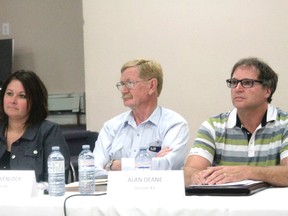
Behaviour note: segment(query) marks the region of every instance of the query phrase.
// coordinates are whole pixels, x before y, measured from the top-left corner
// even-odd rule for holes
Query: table
[[[270,188],[250,196],[233,197],[225,196],[185,196],[182,200],[166,199],[156,201],[152,199],[147,199],[135,198],[130,199],[123,195],[123,199],[119,200],[114,200],[110,197],[106,195],[100,196],[76,196],[68,197],[78,193],[66,192],[65,197],[51,197],[48,195],[42,195],[29,199],[24,200],[10,199],[4,199],[0,197],[0,216],[27,215],[32,216],[36,215],[46,216],[63,216],[64,202],[66,198],[66,210],[67,216],[91,215],[95,216],[99,215],[112,216],[171,216],[192,216],[190,215],[205,216],[268,216],[274,215],[281,216],[288,216],[288,210],[287,200],[288,192],[288,188]],[[100,190],[96,193],[102,193]]]

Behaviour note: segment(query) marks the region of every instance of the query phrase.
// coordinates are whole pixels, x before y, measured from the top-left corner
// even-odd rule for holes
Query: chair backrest
[[[78,181],[78,157],[82,149],[82,145],[86,144],[90,145],[90,150],[93,151],[95,146],[95,143],[98,137],[98,132],[86,130],[70,130],[72,131],[67,131],[63,132],[63,134],[67,143],[69,147],[70,153],[70,165],[71,175],[73,176],[70,176],[71,180],[70,179],[71,182]]]
[[[90,150],[93,151],[95,146],[95,143],[98,137],[98,132],[90,131],[86,131],[79,130],[81,131],[71,131],[71,133],[68,132],[64,134],[64,136],[69,147],[70,151],[70,156],[78,156],[82,149],[82,145],[88,144],[89,146],[90,144]]]

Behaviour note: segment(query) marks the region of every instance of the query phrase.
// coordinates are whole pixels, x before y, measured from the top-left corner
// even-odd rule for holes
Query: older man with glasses
[[[235,108],[230,112],[223,113],[207,120],[200,127],[184,167],[185,181],[185,185],[198,184],[206,184],[210,185],[241,181],[246,179],[263,181],[276,186],[288,186],[288,114],[270,104],[273,95],[277,87],[278,77],[276,73],[264,62],[256,58],[247,58],[241,60],[235,64],[232,70],[231,78],[226,80],[227,85],[231,90],[231,96],[232,102]]]
[[[115,85],[121,93],[122,100],[125,106],[130,108],[130,110],[119,115],[106,122],[100,132],[94,150],[96,170],[96,175],[107,175],[107,171],[114,170],[121,170],[121,158],[134,158],[141,147],[148,149],[151,156],[154,157],[154,169],[161,170],[172,170],[181,169],[184,165],[184,160],[189,152],[188,142],[189,136],[189,128],[185,119],[177,113],[171,110],[158,105],[158,98],[161,92],[163,83],[163,76],[162,69],[159,63],[151,60],[141,59],[136,59],[128,62],[122,66],[120,81]]]

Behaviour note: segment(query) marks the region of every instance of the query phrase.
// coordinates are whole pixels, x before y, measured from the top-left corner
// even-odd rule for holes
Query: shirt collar
[[[39,124],[37,124],[30,127],[27,127],[24,132],[24,133],[21,138],[23,139],[32,140],[33,140],[36,135],[37,131],[39,127]],[[6,124],[0,124],[0,139],[2,140],[6,140],[5,135]]]
[[[160,120],[161,114],[161,107],[159,106],[157,106],[151,115],[143,122],[141,124],[148,122],[151,122],[153,124],[158,125]],[[133,126],[136,126],[136,123],[134,118],[133,113],[131,110],[127,116],[125,123]]]
[[[265,126],[267,122],[275,121],[277,117],[277,111],[276,107],[270,104],[268,104],[268,107],[266,112],[264,116],[263,117],[261,124],[263,126]],[[232,128],[236,126],[240,127],[239,126],[239,122],[241,127],[241,124],[240,119],[238,123],[237,118],[238,120],[237,109],[235,108],[230,112],[228,117],[227,126],[228,128]]]
[[[266,124],[267,122],[266,118],[267,120],[267,109],[266,111],[262,118],[261,125],[263,128]],[[243,126],[241,123],[241,122],[238,115],[237,113],[236,122],[236,126],[240,128],[244,127]]]

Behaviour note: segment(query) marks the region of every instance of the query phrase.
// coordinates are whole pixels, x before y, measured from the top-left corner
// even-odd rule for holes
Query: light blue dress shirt
[[[188,146],[189,134],[189,128],[185,119],[174,111],[158,106],[147,120],[138,125],[136,123],[132,114],[132,111],[125,112],[117,116],[106,122],[100,132],[95,145],[94,151],[96,171],[96,175],[107,175],[107,171],[103,169],[110,160],[117,160],[123,158],[134,158],[141,147],[162,147],[160,148],[168,147],[173,150],[163,157],[156,158],[154,168],[160,170],[175,170],[183,168],[185,158],[188,154],[190,149]],[[149,151],[152,157],[155,157],[157,153]]]

